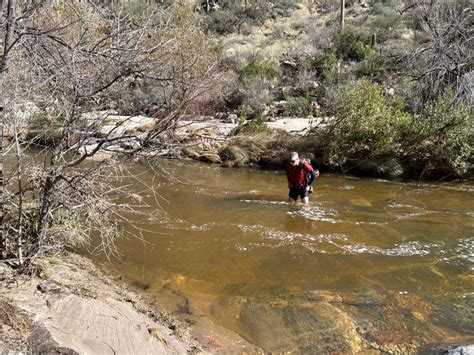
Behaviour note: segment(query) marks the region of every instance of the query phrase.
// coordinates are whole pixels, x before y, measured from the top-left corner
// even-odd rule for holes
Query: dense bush
[[[272,87],[272,83],[264,78],[258,76],[251,79],[246,79],[241,82],[241,88],[239,92],[241,104],[238,108],[239,115],[245,119],[251,119],[262,113],[266,106],[271,104],[274,99]]]
[[[434,102],[428,105],[421,113],[414,116],[412,122],[404,131],[404,139],[402,143],[405,158],[413,173],[422,177],[432,177],[461,176],[473,168],[473,153],[474,123],[472,119],[472,113],[465,104],[455,102],[453,93],[447,93]]]
[[[312,115],[312,101],[304,96],[297,97],[287,97],[287,103],[285,109],[285,115],[293,117],[306,117]]]
[[[330,51],[331,52],[326,52],[322,53],[315,57],[312,63],[312,67],[316,70],[318,74],[325,82],[330,84],[336,82],[338,78],[337,63],[337,57],[334,52]]]
[[[242,67],[239,78],[235,90],[231,90],[229,95],[225,99],[229,108],[236,110],[240,117],[244,119],[252,119],[261,114],[267,105],[271,104],[274,99],[274,88],[279,72],[277,65],[258,56],[252,56],[249,60],[247,64]]]
[[[326,127],[320,133],[324,138],[327,146],[325,150],[331,165],[340,166],[347,169],[354,169],[361,166],[362,162],[395,155],[396,143],[400,131],[409,121],[409,116],[402,111],[399,104],[395,104],[392,98],[386,94],[381,86],[366,80],[362,80],[352,85],[347,85],[335,99],[339,101],[334,103],[338,116]]]
[[[337,33],[333,43],[334,52],[339,59],[360,61],[373,53],[373,49],[370,46],[370,35],[353,26],[347,25],[342,30]]]
[[[374,52],[374,53],[361,62],[358,71],[358,75],[374,79],[381,77],[389,71],[391,65],[389,59],[380,53]]]
[[[267,79],[273,79],[277,77],[279,72],[277,67],[273,62],[267,61],[263,59],[258,56],[252,56],[249,61],[248,64],[243,67],[242,72],[242,78],[248,78],[252,77],[257,76],[263,77]]]
[[[228,34],[232,33],[236,31],[239,24],[235,17],[229,15],[228,11],[216,10],[211,13],[207,21],[207,30],[222,35]]]
[[[275,18],[281,16],[289,16],[298,6],[299,0],[278,0],[271,2],[264,0],[248,0],[244,2],[229,0],[215,0],[209,2],[209,11],[205,19],[205,26],[208,31],[220,34],[226,34],[239,32],[244,24],[249,25],[261,25],[267,18]],[[201,8],[206,12],[206,1],[201,1]]]
[[[375,3],[373,9],[374,18],[371,22],[371,27],[373,31],[377,33],[380,41],[384,41],[391,35],[393,35],[395,29],[399,26],[401,22],[401,18],[400,14],[393,5],[386,5],[382,3]]]

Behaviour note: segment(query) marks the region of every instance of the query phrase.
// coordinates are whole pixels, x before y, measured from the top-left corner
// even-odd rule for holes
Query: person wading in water
[[[292,152],[290,155],[290,163],[287,169],[288,186],[289,190],[289,203],[294,204],[297,200],[299,196],[305,204],[309,202],[309,193],[313,191],[311,185],[315,178],[319,176],[319,171],[314,169],[308,162],[303,159],[300,159],[297,152]]]

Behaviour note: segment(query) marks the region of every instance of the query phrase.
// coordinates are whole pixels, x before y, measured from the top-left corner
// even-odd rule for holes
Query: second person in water
[[[314,169],[306,160],[299,158],[298,152],[292,152],[290,155],[290,163],[287,169],[288,186],[289,190],[289,203],[295,203],[299,196],[304,204],[309,202],[309,194],[312,190],[312,184],[315,178],[319,176],[319,171]]]

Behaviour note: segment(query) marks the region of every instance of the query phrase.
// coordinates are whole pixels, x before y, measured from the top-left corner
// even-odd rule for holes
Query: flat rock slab
[[[288,132],[289,133],[293,133],[303,135],[309,132],[310,129],[322,123],[320,118],[283,118],[277,120],[274,122],[266,122],[267,126],[272,129],[280,129]]]
[[[187,121],[183,120],[178,122],[176,130],[176,134],[180,136],[188,136],[194,134],[211,134],[219,138],[223,139],[229,136],[233,129],[235,129],[238,125],[238,124],[222,122],[218,120],[194,121]]]
[[[201,133],[206,134],[212,134],[221,139],[228,137],[235,128],[238,127],[238,124],[222,122],[218,120],[207,120],[205,121],[179,121],[176,133],[181,136],[187,136],[193,134],[197,134]],[[317,118],[283,118],[273,122],[265,122],[268,128],[273,129],[280,129],[289,133],[303,135],[308,133],[311,128],[321,123],[321,119]]]
[[[113,286],[109,286],[92,277],[83,283],[91,288],[100,287],[105,291],[98,292],[95,298],[76,295],[67,286],[34,278],[20,277],[17,282],[6,284],[0,281],[0,303],[14,305],[18,313],[30,319],[30,333],[22,335],[32,353],[95,354],[185,354],[191,351],[191,346],[176,336],[172,330],[137,311],[131,302],[126,302],[122,299],[117,299]],[[69,273],[58,267],[55,277],[59,277],[65,273],[65,283],[74,282],[79,285],[80,281],[73,281],[77,276],[88,275],[79,270]],[[0,267],[0,274],[6,274]]]
[[[175,353],[186,353],[186,349],[171,343],[171,339],[166,340],[165,336],[169,337],[170,330],[163,327],[157,328],[156,324],[136,312],[131,305],[108,298],[101,300],[81,298],[75,295],[68,295],[52,305],[44,322],[54,339],[63,346],[72,349],[82,354],[116,354],[121,353],[126,354],[140,352],[144,354]],[[158,336],[149,337],[152,332]]]

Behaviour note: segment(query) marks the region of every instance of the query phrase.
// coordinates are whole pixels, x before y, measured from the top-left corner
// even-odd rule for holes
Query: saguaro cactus
[[[345,0],[341,0],[340,3],[340,27],[342,28],[344,27],[345,17]]]

